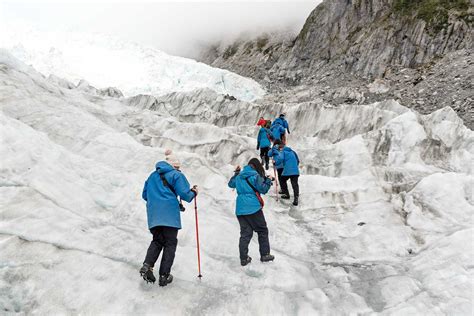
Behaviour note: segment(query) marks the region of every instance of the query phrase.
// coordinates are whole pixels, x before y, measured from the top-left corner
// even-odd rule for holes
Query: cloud
[[[21,1],[9,2],[0,2],[0,18],[8,20],[22,20],[42,30],[68,30],[88,32],[98,32],[113,35],[128,41],[132,41],[154,47],[174,55],[193,57],[197,56],[199,45],[220,41],[231,41],[243,33],[255,35],[270,31],[288,30],[296,34],[310,13],[321,0],[301,1],[216,1],[210,2],[192,1],[180,2],[146,1],[137,3],[109,1],[91,2],[58,1],[42,2]]]

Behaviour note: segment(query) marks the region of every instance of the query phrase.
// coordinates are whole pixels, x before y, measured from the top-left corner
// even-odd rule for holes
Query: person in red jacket
[[[257,121],[257,126],[259,126],[264,127],[267,121],[262,117],[260,117],[258,123]]]

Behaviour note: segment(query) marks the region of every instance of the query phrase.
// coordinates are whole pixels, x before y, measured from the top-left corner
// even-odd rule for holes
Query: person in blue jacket
[[[144,185],[142,197],[146,202],[147,212],[148,227],[153,236],[140,272],[145,281],[154,283],[157,280],[153,274],[153,268],[162,250],[163,252],[159,272],[159,286],[165,286],[173,281],[173,277],[170,272],[174,259],[178,240],[177,239],[178,230],[181,229],[181,220],[180,211],[185,211],[180,201],[177,200],[178,196],[183,200],[190,203],[196,196],[198,192],[197,186],[191,188],[185,176],[179,170],[179,161],[171,155],[171,151],[167,150],[166,161],[159,161],[156,165],[156,170],[150,174]]]
[[[288,123],[285,118],[285,113],[281,113],[278,118],[273,121],[272,125],[280,124],[280,125],[287,130],[288,134],[290,134],[290,132]]]
[[[265,169],[268,170],[269,168],[269,158],[268,153],[270,149],[271,142],[270,141],[270,132],[267,128],[263,127],[261,127],[258,134],[257,139],[257,150],[261,149],[260,150],[260,154],[262,165],[265,164]]]
[[[293,189],[294,197],[293,205],[297,206],[299,201],[299,187],[298,183],[299,173],[299,158],[296,152],[289,147],[285,146],[282,142],[279,147],[280,154],[274,156],[275,164],[283,164],[283,170],[280,183],[283,192],[282,199],[290,199],[290,197],[287,182],[289,178]]]
[[[241,265],[244,266],[250,263],[252,259],[248,254],[248,247],[254,231],[258,236],[260,258],[261,262],[274,261],[274,256],[270,254],[270,247],[268,235],[268,230],[263,211],[263,200],[261,200],[260,194],[266,194],[269,190],[272,184],[271,178],[265,176],[265,172],[260,162],[257,158],[252,158],[242,171],[239,165],[234,171],[234,175],[230,180],[228,184],[229,187],[237,190],[236,213],[240,227],[239,251],[240,255]]]
[[[275,141],[274,145],[268,154],[273,160],[274,168],[276,169],[278,178],[278,183],[280,183],[281,185],[282,180],[283,166],[283,162],[282,160],[278,160],[279,163],[276,163],[276,161],[275,157],[281,154],[279,147],[282,141],[278,140],[276,141]],[[279,194],[283,194],[284,193],[280,188]]]
[[[280,135],[277,139],[275,136],[275,140],[281,140],[285,145],[286,143],[286,134],[285,129],[290,135],[290,131],[288,123],[285,118],[285,113],[281,113],[278,118],[274,120],[272,124],[272,128],[276,137],[278,132]],[[278,127],[278,125],[280,126],[282,127]]]
[[[282,141],[284,137],[285,133],[285,128],[280,124],[275,124],[271,126],[270,130],[273,141]]]

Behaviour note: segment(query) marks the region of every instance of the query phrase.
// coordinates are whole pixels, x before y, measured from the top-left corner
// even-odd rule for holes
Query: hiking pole
[[[196,228],[196,234],[197,250],[198,268],[198,276],[200,279],[202,278],[200,262],[200,245],[199,240],[198,221],[197,200],[197,194],[194,199],[195,216]]]
[[[275,161],[273,159],[273,166],[274,172],[275,182],[276,186],[275,184],[276,198],[277,202],[279,201],[278,190],[278,182],[276,169],[275,165]]]

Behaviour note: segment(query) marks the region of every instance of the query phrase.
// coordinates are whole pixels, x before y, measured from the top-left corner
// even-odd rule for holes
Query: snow
[[[201,88],[208,88],[222,94],[229,94],[245,101],[252,101],[262,97],[265,92],[258,83],[251,79],[243,77],[228,71],[211,67],[193,60],[169,55],[155,49],[128,42],[107,35],[61,31],[45,33],[18,23],[10,24],[0,22],[0,46],[25,63],[32,66],[45,76],[54,75],[72,82],[76,85],[83,79],[98,88],[116,87],[127,96],[132,96],[138,94],[162,95],[174,92],[190,91]]]
[[[56,78],[48,80],[4,51],[0,51],[0,157],[0,309],[3,313],[44,314],[153,314],[199,315],[270,314],[280,315],[389,314],[471,315],[473,303],[473,207],[472,187],[473,132],[467,129],[449,108],[424,116],[390,101],[361,106],[317,107],[311,112],[303,105],[292,106],[287,116],[294,129],[289,138],[291,146],[300,153],[304,173],[300,178],[301,204],[297,207],[276,200],[273,186],[267,197],[265,210],[275,262],[267,264],[259,263],[256,238],[251,242],[250,255],[255,259],[248,267],[241,267],[238,256],[239,226],[234,214],[235,193],[226,187],[234,165],[257,155],[254,123],[260,114],[272,113],[271,106],[244,102],[216,100],[207,104],[206,115],[190,115],[201,99],[212,100],[212,94],[199,90],[192,99],[190,92],[167,99],[168,112],[145,106],[132,106],[129,99],[102,97],[81,89],[72,89]],[[200,192],[198,198],[203,278],[198,281],[193,206],[187,204],[173,270],[174,282],[166,288],[145,284],[137,274],[152,236],[147,231],[145,205],[141,198],[142,185],[157,161],[163,159],[165,148],[171,148],[182,161],[182,169],[192,184],[199,184]],[[301,118],[305,124],[294,124]]]

